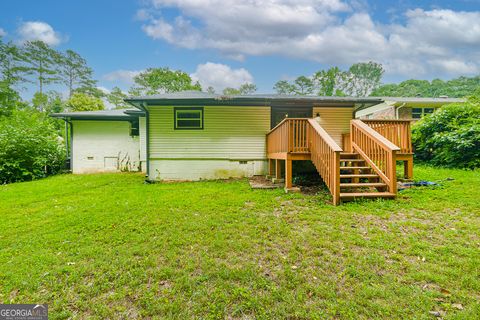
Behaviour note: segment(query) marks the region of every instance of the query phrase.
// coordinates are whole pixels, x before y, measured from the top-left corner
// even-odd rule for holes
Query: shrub
[[[468,99],[466,103],[446,105],[435,112],[431,115],[424,118],[418,122],[413,126],[412,135],[416,158],[430,163],[434,165],[449,167],[467,168],[472,169],[480,167],[480,89],[476,94]]]
[[[32,180],[44,177],[50,174],[55,174],[62,170],[65,162],[65,149],[60,141],[57,133],[51,123],[44,115],[30,111],[16,111],[9,117],[0,117],[0,183],[7,183]]]

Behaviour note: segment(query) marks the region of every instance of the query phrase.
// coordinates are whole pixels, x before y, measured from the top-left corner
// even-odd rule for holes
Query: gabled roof
[[[144,115],[144,112],[137,109],[129,108],[131,109],[117,109],[107,110],[91,111],[73,112],[55,113],[49,116],[56,118],[61,118],[75,120],[132,120]]]

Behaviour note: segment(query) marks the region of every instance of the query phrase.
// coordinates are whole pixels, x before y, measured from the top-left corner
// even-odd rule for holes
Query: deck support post
[[[292,181],[292,160],[290,159],[286,159],[285,162],[285,189],[291,189],[293,184]]]
[[[275,159],[275,177],[276,179],[280,179],[282,178],[281,161],[280,159]]]
[[[407,179],[413,179],[413,159],[403,160],[404,164],[404,178]]]
[[[273,177],[275,173],[274,160],[272,159],[268,159],[268,173],[269,177]]]

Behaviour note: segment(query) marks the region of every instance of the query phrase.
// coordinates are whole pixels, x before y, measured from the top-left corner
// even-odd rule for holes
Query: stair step
[[[377,178],[380,177],[376,174],[340,174],[340,178]]]
[[[357,169],[362,170],[367,169],[371,169],[371,167],[367,166],[342,166],[341,165],[340,170]]]
[[[366,160],[360,159],[340,159],[340,162],[363,162]]]
[[[340,198],[350,198],[348,199],[357,198],[394,198],[395,194],[394,193],[386,192],[376,192],[362,193],[357,192],[353,193],[340,193]]]
[[[340,183],[340,187],[342,188],[351,187],[384,187],[388,186],[384,183],[374,183],[368,182],[366,183]]]
[[[357,158],[358,156],[358,154],[354,153],[340,153],[340,157],[341,159],[346,158]]]

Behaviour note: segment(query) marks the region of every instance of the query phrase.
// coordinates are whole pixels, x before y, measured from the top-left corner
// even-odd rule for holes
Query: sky
[[[436,78],[448,79],[462,75],[471,76],[480,74],[480,0],[420,1],[322,0],[61,0],[0,0],[0,35],[5,40],[20,44],[28,40],[42,40],[59,50],[71,49],[83,56],[94,70],[99,87],[110,90],[114,85],[126,90],[131,86],[133,76],[150,67],[166,67],[186,71],[205,88],[212,85],[218,92],[227,87],[237,87],[246,82],[257,84],[259,94],[273,92],[273,85],[279,80],[291,80],[300,75],[310,75],[319,70],[335,66],[346,69],[353,63],[372,61],[381,63],[385,69],[384,82],[397,82],[413,78],[430,80]]]

